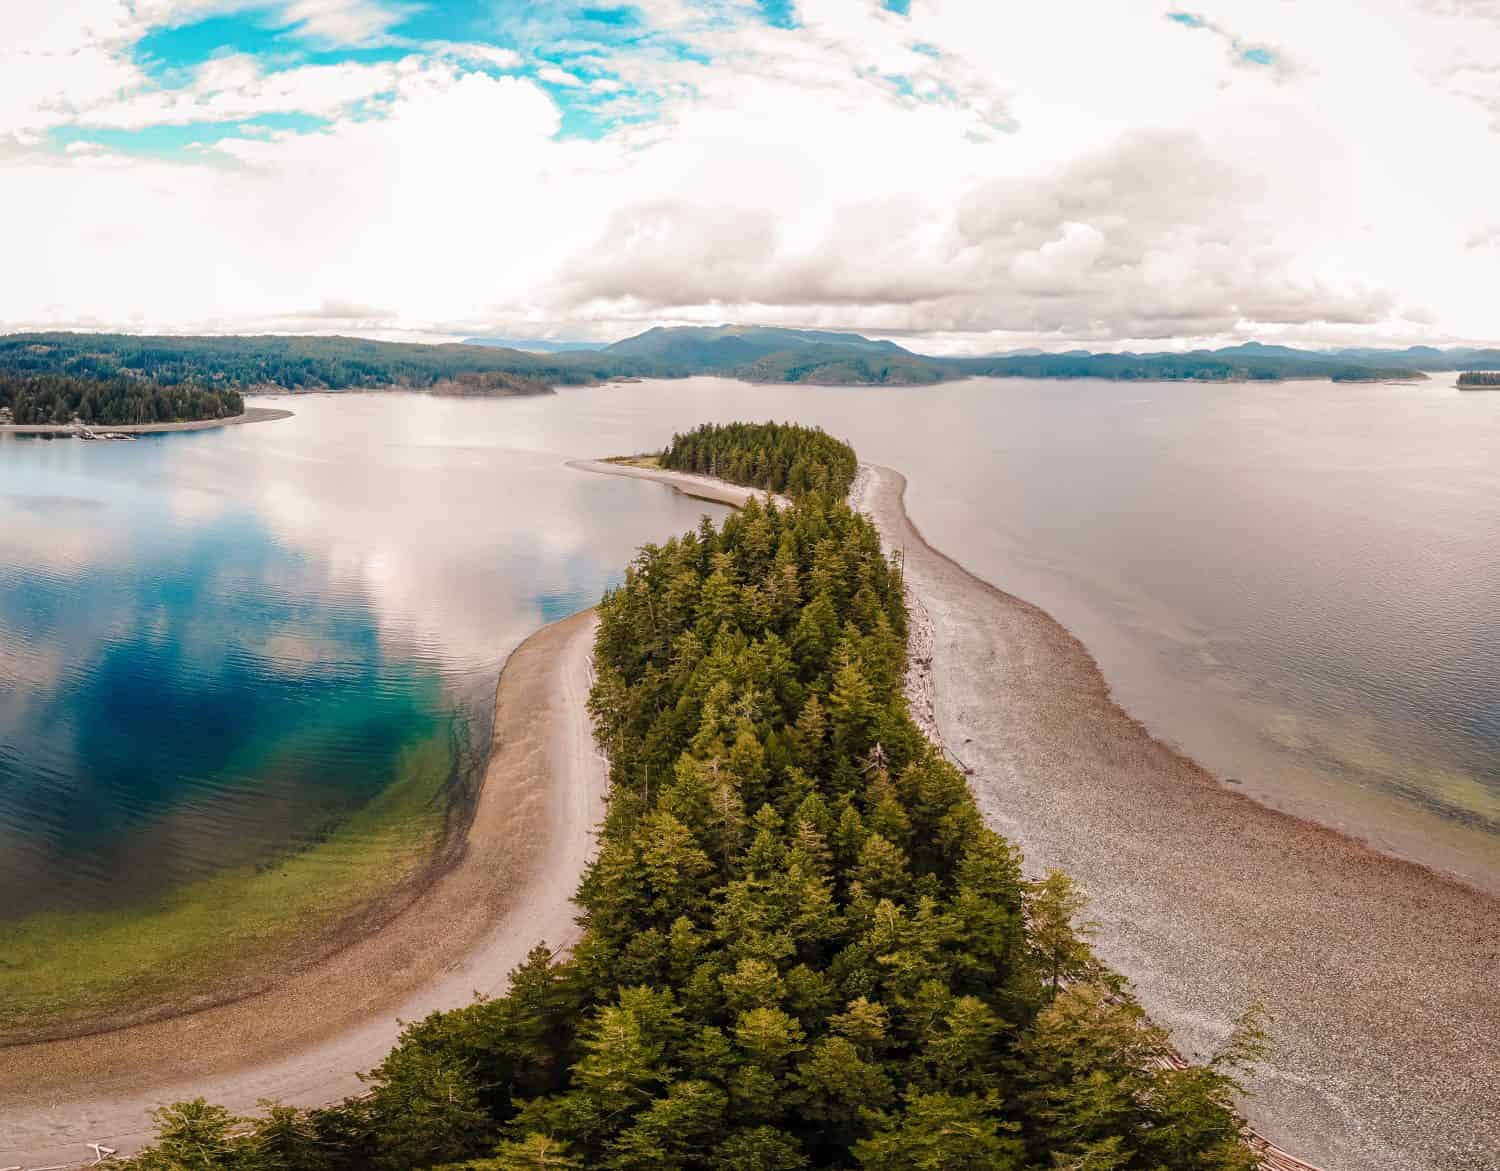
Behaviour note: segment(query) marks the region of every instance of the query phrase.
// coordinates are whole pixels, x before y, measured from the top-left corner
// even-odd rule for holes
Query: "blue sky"
[[[1500,219],[1486,185],[1449,182],[1452,161],[1494,158],[1500,118],[1500,15],[1475,0],[1344,0],[1006,4],[961,0],[172,0],[55,0],[0,6],[0,160],[12,229],[9,262],[29,278],[0,286],[0,327],[316,330],[427,338],[485,334],[611,337],[659,322],[740,320],[856,328],[950,350],[1233,342],[1487,339],[1493,331],[1481,292],[1500,257]]]
[[[192,12],[148,27],[131,48],[130,57],[151,85],[167,92],[189,90],[200,70],[217,60],[239,55],[255,59],[268,74],[304,67],[395,63],[414,56],[461,56],[460,46],[483,46],[515,53],[515,62],[462,58],[467,69],[528,77],[550,94],[562,113],[560,136],[597,137],[650,115],[656,95],[622,84],[609,68],[609,56],[624,49],[683,60],[695,56],[692,47],[651,26],[634,5],[529,3],[457,0],[426,4],[333,3],[319,7],[354,12],[345,31],[327,18],[301,19],[296,3],[234,4],[229,11]],[[208,119],[135,129],[91,128],[87,120],[52,132],[57,147],[93,140],[113,150],[165,157],[200,150],[242,130],[313,131],[326,127],[328,119],[289,109],[242,119]],[[759,5],[742,7],[722,18],[787,27],[795,22],[792,0],[760,0]],[[390,98],[390,90],[370,93],[366,105]]]

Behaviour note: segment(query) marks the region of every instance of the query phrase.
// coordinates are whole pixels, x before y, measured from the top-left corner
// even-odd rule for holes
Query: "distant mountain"
[[[857,334],[767,327],[724,325],[715,327],[656,327],[604,348],[605,354],[649,360],[674,373],[688,374],[712,372],[723,373],[738,371],[772,355],[787,354],[815,349],[831,357],[846,354],[879,354],[912,355],[889,341],[874,341]]]
[[[1402,350],[1371,348],[1349,348],[1326,352],[1331,356],[1343,358],[1353,361],[1399,366],[1416,371],[1456,371],[1490,369],[1500,365],[1500,348],[1452,348],[1444,350],[1429,346],[1414,346]]]
[[[589,385],[603,380],[715,374],[752,381],[856,385],[920,385],[973,376],[1136,380],[1267,381],[1294,379],[1365,381],[1410,379],[1431,371],[1500,369],[1500,350],[1435,348],[1310,350],[1258,343],[1187,352],[1117,353],[1017,351],[983,357],[959,358],[920,355],[891,342],[844,332],[724,325],[711,327],[659,327],[599,348],[548,339],[480,338],[469,344],[421,345],[342,337],[148,337],[114,334],[41,333],[0,336],[0,371],[97,379],[134,378],[161,384],[237,390],[411,388],[443,393],[492,394],[542,393],[557,385]]]
[[[558,340],[535,338],[475,337],[462,339],[460,345],[507,349],[530,353],[562,353],[598,349],[598,343],[579,341]]]

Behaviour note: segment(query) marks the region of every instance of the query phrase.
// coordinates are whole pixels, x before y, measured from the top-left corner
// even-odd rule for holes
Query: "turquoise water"
[[[663,539],[721,508],[566,470],[558,458],[506,449],[504,430],[477,440],[442,403],[414,396],[319,397],[298,400],[294,419],[220,431],[156,436],[129,443],[0,438],[0,916],[134,901],[178,882],[315,842],[394,780],[402,752],[435,738],[448,750],[455,797],[482,758],[496,679],[505,654],[532,629],[593,603],[642,541]]]

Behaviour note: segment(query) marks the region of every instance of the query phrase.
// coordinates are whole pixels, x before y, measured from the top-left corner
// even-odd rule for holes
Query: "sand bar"
[[[226,418],[128,425],[84,424],[80,426],[65,424],[0,424],[0,434],[25,434],[76,437],[84,429],[95,435],[112,434],[151,434],[184,431],[198,431],[238,425],[279,420],[293,416],[294,412],[279,408],[247,407],[242,414]]]
[[[493,740],[486,774],[461,856],[387,926],[299,973],[273,991],[189,1015],[90,1037],[0,1048],[0,1167],[75,1164],[91,1160],[91,1141],[131,1152],[149,1138],[149,1109],[201,1095],[236,1110],[251,1111],[260,1097],[307,1105],[331,1101],[361,1088],[354,1074],[384,1057],[404,1021],[504,990],[508,974],[539,941],[563,950],[578,937],[572,894],[590,855],[607,785],[607,767],[596,751],[586,707],[596,617],[590,611],[552,624],[528,638],[508,659],[498,685]]]

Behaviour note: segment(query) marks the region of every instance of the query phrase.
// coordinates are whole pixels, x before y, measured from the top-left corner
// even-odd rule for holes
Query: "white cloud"
[[[282,9],[281,18],[302,34],[333,44],[348,45],[364,44],[378,39],[414,9],[414,5],[389,3],[376,0],[290,0]]]
[[[152,126],[232,121],[276,113],[296,113],[328,118],[392,89],[403,68],[402,62],[350,63],[299,66],[266,73],[255,58],[241,54],[212,59],[197,69],[190,83],[170,90],[148,90],[80,111],[71,121],[77,126],[136,129]]]
[[[555,66],[542,66],[537,71],[537,75],[540,80],[553,84],[571,87],[580,87],[585,84],[579,77]]]
[[[431,42],[424,46],[429,51],[461,61],[486,64],[504,70],[519,68],[524,62],[523,56],[513,49],[479,43]]]

